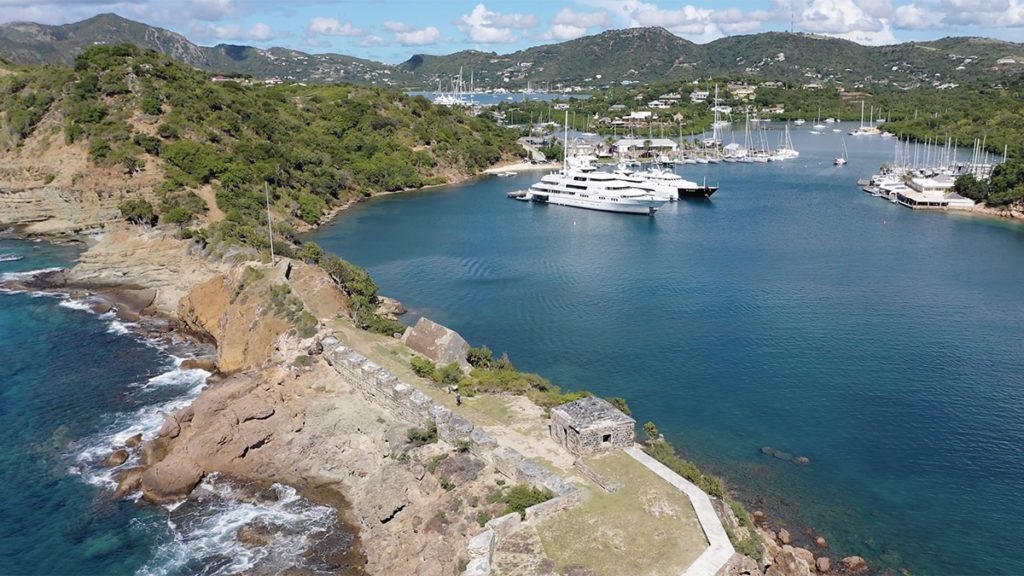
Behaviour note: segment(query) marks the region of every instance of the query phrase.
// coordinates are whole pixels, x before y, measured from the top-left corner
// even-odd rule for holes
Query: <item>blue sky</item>
[[[679,36],[701,43],[728,35],[790,29],[839,36],[866,44],[882,44],[955,35],[989,36],[1024,43],[1024,0],[757,0],[716,2],[708,0],[680,1],[654,0],[489,0],[482,2],[435,0],[175,0],[0,0],[0,22],[25,20],[53,24],[77,21],[106,11],[182,33],[198,44],[235,43],[262,47],[281,46],[309,52],[336,52],[392,63],[403,61],[415,53],[445,54],[468,48],[505,53],[538,44],[562,41],[608,29],[641,26],[663,26]]]

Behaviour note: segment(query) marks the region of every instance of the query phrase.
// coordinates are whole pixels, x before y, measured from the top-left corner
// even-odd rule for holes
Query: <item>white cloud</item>
[[[557,13],[553,19],[553,24],[558,25],[564,25],[582,28],[607,27],[612,25],[612,21],[610,15],[605,11],[590,13],[577,12],[569,8],[564,8]]]
[[[350,22],[340,22],[338,18],[313,17],[307,31],[308,36],[320,35],[349,37],[364,36],[367,32],[362,29],[354,27]]]
[[[505,14],[489,11],[484,4],[478,4],[471,13],[461,16],[455,24],[466,34],[471,41],[479,43],[513,43],[519,39],[514,30],[536,27],[539,22],[536,15],[511,13]]]
[[[190,37],[197,40],[246,41],[265,42],[275,39],[276,35],[270,26],[264,23],[256,23],[247,30],[235,23],[229,23],[222,25],[193,23],[190,27]]]
[[[937,20],[933,12],[923,9],[915,3],[909,4],[897,7],[894,13],[893,23],[896,28],[916,30],[932,28],[937,25]]]
[[[385,39],[375,35],[368,35],[363,38],[359,43],[360,46],[365,47],[377,47],[389,45]]]
[[[940,0],[936,9],[942,16],[941,22],[948,25],[963,26],[977,26],[997,28],[1006,27],[1019,27],[1024,26],[1024,1],[1020,0]]]
[[[439,43],[442,39],[442,35],[438,28],[432,26],[422,29],[414,30],[406,32],[401,32],[394,34],[398,43],[404,46],[416,46],[431,45]]]
[[[538,37],[541,40],[567,41],[587,35],[587,28],[565,24],[553,24],[546,32]]]
[[[388,20],[383,23],[383,26],[386,30],[397,33],[413,31],[416,28],[406,23],[392,20]]]

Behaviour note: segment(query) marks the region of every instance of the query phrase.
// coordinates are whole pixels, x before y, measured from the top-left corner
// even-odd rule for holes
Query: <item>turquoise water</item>
[[[159,576],[279,573],[291,565],[320,571],[317,558],[302,556],[311,544],[322,540],[344,547],[349,542],[335,533],[336,512],[301,499],[291,488],[274,485],[270,499],[237,498],[239,485],[222,478],[208,477],[184,504],[167,507],[142,506],[133,499],[113,500],[114,472],[101,465],[104,458],[136,432],[152,439],[167,415],[187,405],[204,386],[208,372],[180,369],[178,355],[189,349],[180,342],[146,342],[130,334],[129,326],[116,320],[112,314],[97,315],[59,295],[0,293],[0,358],[4,369],[0,390],[0,574],[134,574]],[[79,248],[0,239],[0,254],[17,253],[26,258],[15,262],[0,262],[0,275],[22,274],[32,270],[69,266],[78,255]],[[274,543],[268,548],[246,548],[234,538],[239,527],[256,521],[274,529]],[[138,464],[134,456],[122,468]]]
[[[1024,528],[1024,227],[1000,221],[952,214],[914,212],[864,194],[854,184],[892,157],[893,141],[846,137],[851,161],[844,169],[830,165],[841,149],[839,135],[793,132],[799,160],[765,165],[685,166],[684,176],[722,185],[712,201],[671,203],[653,219],[507,201],[504,194],[540,178],[532,173],[370,201],[347,212],[312,237],[326,248],[368,268],[387,295],[399,298],[413,310],[459,330],[472,343],[507,352],[519,367],[542,373],[564,387],[626,397],[640,421],[652,420],[689,456],[731,481],[747,500],[786,521],[791,532],[825,533],[838,553],[864,555],[876,565],[910,569],[916,574],[1021,574],[1024,558],[1017,545]],[[812,459],[803,468],[759,453],[765,444]]]
[[[107,415],[113,409],[131,410],[139,402],[127,393],[127,385],[167,369],[157,350],[115,332],[109,321],[81,311],[58,305],[59,298],[24,294],[0,294],[0,356],[4,366],[0,397],[0,493],[3,520],[0,524],[0,574],[130,573],[143,563],[163,524],[151,514],[140,513],[133,502],[112,502],[97,498],[99,488],[83,480],[78,468],[76,442],[102,432],[110,423]],[[0,253],[19,253],[26,257],[21,261],[0,263],[0,274],[65,265],[78,255],[76,248],[0,240]],[[132,528],[133,522],[145,525],[146,529]]]

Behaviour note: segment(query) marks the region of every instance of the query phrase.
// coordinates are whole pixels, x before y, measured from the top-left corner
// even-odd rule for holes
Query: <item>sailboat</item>
[[[841,156],[835,158],[834,163],[835,166],[843,166],[847,164],[848,160],[848,153],[844,138],[841,137],[842,145],[843,152]]]
[[[822,130],[826,129],[826,125],[821,122],[820,115],[820,111],[821,113],[820,106],[819,108],[817,117],[816,122],[812,127],[816,130]]]
[[[864,120],[864,102],[862,101],[861,119],[860,126],[855,130],[848,133],[853,136],[876,135],[880,134],[881,132],[873,123],[870,125],[865,125]],[[873,107],[872,109],[872,117],[873,115]]]

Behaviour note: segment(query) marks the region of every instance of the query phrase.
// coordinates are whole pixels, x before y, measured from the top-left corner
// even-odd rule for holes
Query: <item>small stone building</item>
[[[632,446],[635,439],[635,420],[613,406],[605,400],[597,397],[587,397],[552,408],[549,429],[551,436],[575,456],[582,456]]]

